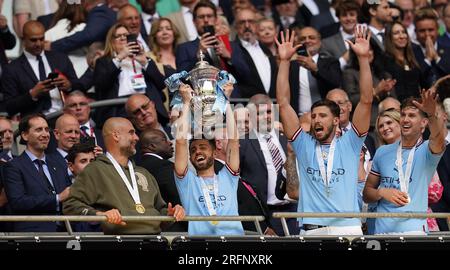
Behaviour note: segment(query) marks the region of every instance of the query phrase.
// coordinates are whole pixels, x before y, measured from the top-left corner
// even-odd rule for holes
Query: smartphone
[[[305,44],[302,44],[297,50],[297,52],[296,50],[297,54],[303,56],[308,57],[309,55],[307,51],[307,48]]]
[[[127,43],[137,43],[137,35],[135,34],[128,34],[127,37]]]
[[[55,72],[51,72],[50,74],[49,72],[47,79],[53,80],[57,78],[58,78],[59,74],[60,73]]]
[[[208,33],[213,36],[215,35],[215,27],[211,25],[205,25],[203,29],[204,31],[204,33]]]
[[[94,147],[96,146],[95,139],[94,137],[88,136],[83,136],[85,137],[80,137],[80,143],[83,144],[87,145],[89,147]]]

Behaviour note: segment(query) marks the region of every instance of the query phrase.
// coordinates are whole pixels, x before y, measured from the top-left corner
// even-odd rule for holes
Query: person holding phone
[[[179,45],[176,52],[176,59],[177,69],[180,71],[190,71],[198,60],[198,56],[201,50],[206,57],[205,60],[211,64],[221,69],[228,69],[231,65],[231,52],[227,49],[223,40],[217,37],[215,29],[217,18],[217,10],[215,5],[209,1],[201,0],[195,7],[193,11],[193,20],[199,35],[197,39]]]
[[[163,105],[163,96],[162,91],[165,87],[163,75],[159,71],[154,61],[146,57],[143,48],[136,42],[136,35],[131,34],[125,25],[118,23],[113,26],[109,31],[107,36],[104,56],[98,59],[94,71],[94,83],[96,91],[96,100],[102,100],[123,97],[128,97],[134,94],[144,94],[150,98],[155,104],[159,118],[164,123],[168,121],[168,115],[166,110]],[[94,120],[97,124],[102,125],[108,117],[119,116],[127,116],[124,107],[122,105],[113,107],[99,108],[96,112],[98,116]]]
[[[44,35],[45,31],[44,27],[40,22],[31,20],[24,25],[23,32],[23,38],[22,42],[24,50],[23,54],[17,59],[5,66],[2,78],[2,86],[8,114],[13,115],[19,113],[23,116],[35,112],[41,112],[45,114],[62,109],[63,103],[61,97],[60,91],[65,92],[81,87],[70,59],[66,55],[51,51],[44,51]],[[57,72],[58,74],[53,80],[47,77],[50,72]]]

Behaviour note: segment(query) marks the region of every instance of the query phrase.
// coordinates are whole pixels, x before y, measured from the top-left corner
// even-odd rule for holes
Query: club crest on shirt
[[[146,178],[143,174],[139,172],[135,172],[137,183],[140,187],[141,185],[142,190],[146,192],[149,192],[148,186],[148,182]]]

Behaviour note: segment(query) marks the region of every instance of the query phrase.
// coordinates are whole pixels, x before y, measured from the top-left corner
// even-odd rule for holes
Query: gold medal
[[[219,224],[219,221],[211,221],[211,224],[215,226]]]
[[[141,214],[144,214],[145,212],[145,207],[141,204],[136,204],[135,207],[136,207],[136,211]]]

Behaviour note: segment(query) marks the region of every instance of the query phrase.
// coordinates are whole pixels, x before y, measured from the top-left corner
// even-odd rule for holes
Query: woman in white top
[[[45,33],[45,40],[51,42],[70,36],[84,29],[86,25],[86,12],[82,5],[78,4],[68,4],[67,1],[62,1],[57,11],[56,11],[49,29]],[[71,60],[77,75],[79,77],[85,72],[88,66],[85,58],[86,54],[86,48],[80,48],[69,53],[69,59]]]

